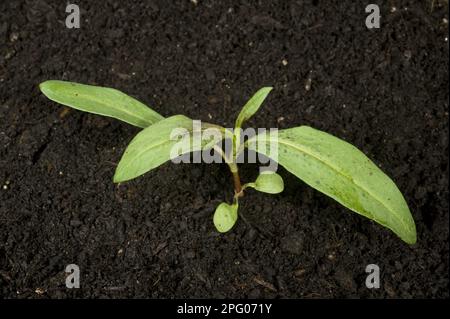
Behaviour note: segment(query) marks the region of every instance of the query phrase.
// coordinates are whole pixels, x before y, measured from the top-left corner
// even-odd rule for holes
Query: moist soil
[[[6,298],[124,298],[355,298],[442,298],[449,297],[448,122],[448,5],[441,1],[379,1],[381,20],[379,30],[366,28],[366,2],[288,1],[144,1],[75,1],[81,9],[81,29],[66,29],[65,1],[13,1],[0,2],[0,296]],[[242,105],[261,86],[275,86],[259,113],[247,123],[253,127],[286,128],[305,124],[333,134],[357,146],[397,183],[408,203],[417,226],[418,242],[411,246],[402,242],[395,234],[368,219],[354,213],[311,188],[280,167],[279,172],[285,181],[285,191],[277,196],[248,191],[240,202],[240,218],[231,232],[218,234],[211,220],[218,203],[232,200],[232,179],[226,164],[165,164],[135,180],[115,186],[111,180],[124,149],[139,129],[120,121],[68,109],[43,97],[37,84],[50,78],[118,88],[142,101],[164,116],[178,114],[231,127]],[[77,264],[81,270],[79,290],[65,288],[66,265]],[[380,289],[368,289],[365,284],[368,264],[380,266]],[[242,180],[251,181],[258,173],[258,164],[241,165]]]

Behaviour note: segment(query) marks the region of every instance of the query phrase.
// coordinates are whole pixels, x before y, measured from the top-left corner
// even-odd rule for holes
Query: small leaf
[[[238,204],[234,202],[233,206],[226,203],[221,203],[216,209],[213,217],[213,221],[215,226],[218,231],[222,233],[227,232],[233,227],[237,220],[238,216],[237,212],[238,210]]]
[[[77,83],[64,81],[51,80],[43,82],[39,85],[41,92],[51,100],[70,107],[87,112],[115,118],[138,127],[145,128],[165,118],[137,100],[115,89],[81,84]]]
[[[412,244],[416,242],[416,233],[415,224],[405,200],[393,181],[386,175],[368,158],[354,146],[327,133],[305,126],[293,128],[254,137],[247,141],[248,147],[273,159],[283,166],[289,171],[312,187],[329,196],[353,211],[369,218],[390,229],[406,242]],[[277,153],[270,151],[270,145],[278,147]],[[277,157],[272,155],[278,153]]]
[[[138,133],[130,143],[124,153],[116,169],[114,180],[115,183],[126,181],[137,177],[162,164],[183,154],[206,149],[213,147],[217,142],[221,140],[224,128],[202,122],[200,127],[195,127],[194,121],[182,115],[175,115],[160,121],[150,126]],[[214,129],[219,137],[207,139],[203,139],[203,133],[208,129]]]
[[[245,184],[261,192],[272,194],[276,194],[281,193],[284,189],[284,183],[282,177],[276,173],[271,171],[264,171],[259,175],[254,183]]]
[[[241,128],[243,123],[256,113],[266,98],[267,96],[273,88],[271,87],[263,87],[255,93],[252,97],[244,106],[239,114],[235,124],[235,128],[237,129]]]

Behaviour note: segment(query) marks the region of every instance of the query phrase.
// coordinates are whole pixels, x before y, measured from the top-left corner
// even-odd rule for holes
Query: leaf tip
[[[266,86],[268,87],[263,87],[259,90],[262,91],[266,94],[269,94],[273,89],[273,87],[271,86]]]
[[[408,244],[411,245],[413,245],[417,243],[417,233],[415,227],[413,227],[413,230],[406,236],[402,239]]]
[[[124,179],[122,175],[117,168],[116,170],[113,177],[113,183],[120,183],[125,181],[127,179]]]
[[[49,82],[51,82],[50,80],[46,80],[46,81],[39,83],[38,88],[39,86],[40,91],[45,94],[48,88],[48,85],[52,83]]]
[[[46,96],[50,98],[50,95],[55,92],[55,89],[57,89],[57,83],[62,81],[52,80],[47,80],[45,81],[40,83],[39,86],[40,91]]]

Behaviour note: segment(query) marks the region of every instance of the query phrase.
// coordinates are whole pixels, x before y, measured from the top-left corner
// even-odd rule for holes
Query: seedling
[[[133,179],[157,167],[170,160],[195,151],[217,151],[228,165],[232,174],[234,183],[234,195],[232,204],[222,203],[216,208],[213,219],[214,224],[219,232],[227,232],[234,226],[238,217],[239,200],[248,188],[267,193],[276,194],[282,192],[284,187],[283,180],[276,172],[263,171],[254,182],[242,184],[239,175],[238,160],[246,148],[269,157],[310,186],[335,200],[352,211],[364,216],[390,229],[408,244],[416,243],[416,233],[415,224],[405,200],[394,182],[377,167],[373,162],[354,146],[329,134],[307,126],[302,126],[275,131],[264,132],[244,140],[241,131],[242,124],[256,113],[272,88],[266,87],[261,89],[245,104],[236,121],[234,131],[220,126],[203,122],[196,128],[194,121],[183,115],[177,115],[165,118],[135,99],[115,89],[85,85],[76,83],[52,80],[40,84],[41,91],[50,99],[64,105],[88,112],[112,117],[142,128],[128,146],[115,171],[114,182],[119,183]],[[231,141],[233,151],[227,153],[217,142]],[[215,137],[199,140],[195,138],[199,133]],[[178,130],[177,139],[173,132]],[[272,153],[275,144],[277,152]]]

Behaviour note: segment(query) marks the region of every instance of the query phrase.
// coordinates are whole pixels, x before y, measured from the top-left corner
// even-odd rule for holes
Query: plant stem
[[[238,194],[239,194],[240,197],[243,196],[241,183],[240,179],[239,174],[238,172],[233,172],[233,176],[235,192]]]
[[[229,163],[229,166],[232,173],[233,177],[234,184],[235,196],[240,197],[244,196],[242,191],[243,191],[241,182],[238,170],[237,164],[235,163]]]
[[[228,165],[233,175],[235,194],[235,198],[244,196],[243,195],[243,190],[238,171],[238,168],[236,162],[228,158],[223,150],[219,146],[215,145],[213,147],[222,157]]]

